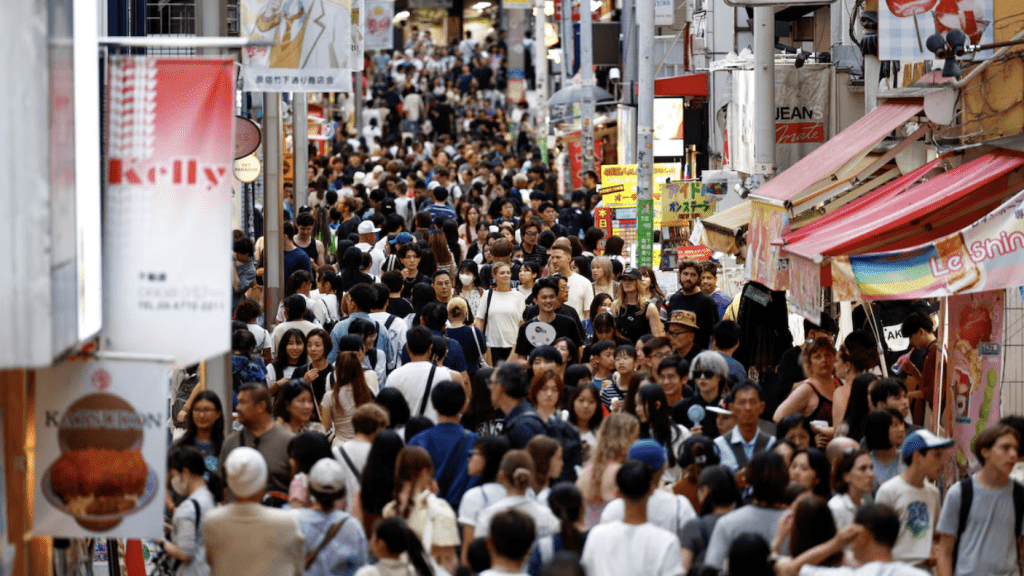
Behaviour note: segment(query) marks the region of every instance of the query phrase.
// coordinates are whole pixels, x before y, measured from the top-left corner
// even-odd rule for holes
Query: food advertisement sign
[[[166,427],[170,368],[169,362],[100,360],[64,362],[37,373],[35,413],[36,423],[36,478],[34,508],[34,535],[68,537],[94,537],[99,534],[111,537],[162,538],[167,445]]]
[[[943,400],[946,407],[941,424],[956,441],[950,465],[947,471],[954,481],[978,469],[980,465],[971,450],[972,440],[988,426],[997,423],[1000,418],[1002,350],[1005,290],[998,290],[971,294],[951,296],[948,301],[950,335],[948,343],[949,359]],[[938,389],[932,406],[938,406]]]

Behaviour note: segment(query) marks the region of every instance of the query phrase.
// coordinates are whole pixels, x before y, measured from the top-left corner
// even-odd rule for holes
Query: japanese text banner
[[[104,199],[104,347],[112,351],[171,356],[182,365],[230,350],[229,320],[231,312],[231,187],[234,140],[234,61],[226,58],[155,58],[129,56],[110,58],[107,189]]]

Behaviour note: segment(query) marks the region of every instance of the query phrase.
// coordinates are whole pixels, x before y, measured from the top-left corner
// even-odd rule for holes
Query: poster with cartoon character
[[[951,464],[947,469],[947,484],[979,468],[980,464],[971,452],[971,442],[984,428],[997,422],[1000,417],[1000,400],[1002,369],[1002,346],[1005,291],[999,290],[952,296],[948,300],[950,334],[947,343],[948,357],[942,426],[956,442]]]

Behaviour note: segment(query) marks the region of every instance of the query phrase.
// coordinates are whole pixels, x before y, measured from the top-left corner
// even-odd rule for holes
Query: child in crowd
[[[624,397],[625,390],[620,390],[617,396],[605,396],[605,387],[611,387],[617,390],[613,376],[615,367],[615,344],[607,340],[600,340],[591,347],[593,372],[593,383],[601,391],[601,399],[606,409],[610,410],[611,399]]]

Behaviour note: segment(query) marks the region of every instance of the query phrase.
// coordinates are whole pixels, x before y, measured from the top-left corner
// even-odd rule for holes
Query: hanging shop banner
[[[366,0],[366,21],[364,45],[365,50],[383,50],[390,51],[394,46],[393,22],[394,10],[394,2],[386,0]]]
[[[111,360],[76,360],[64,362],[37,372],[35,400],[36,478],[33,535],[60,537],[94,537],[101,534],[111,537],[162,538],[167,448],[167,408],[171,369],[170,362]]]
[[[789,309],[817,325],[821,320],[821,301],[820,294],[822,265],[799,256],[789,255],[790,288],[788,294]]]
[[[178,58],[110,57],[107,189],[104,199],[104,348],[112,351],[167,355],[184,365],[230,350],[230,332],[224,321],[231,313],[231,271],[220,255],[230,252],[231,198],[234,132],[234,61],[226,58]]]
[[[968,227],[933,242],[904,250],[834,258],[832,263],[834,292],[839,299],[854,300],[861,296],[867,300],[907,300],[1004,289],[1021,285],[1024,277],[1024,192],[1020,192],[997,209]]]
[[[244,90],[268,92],[352,92],[351,37],[352,8],[350,0],[240,0],[242,34],[252,39],[272,42],[273,46],[247,47],[243,52],[243,68]]]
[[[961,29],[969,38],[969,44],[991,44],[994,39],[993,26],[994,16],[992,0],[944,0],[940,1],[902,0],[887,0],[878,4],[878,57],[882,60],[934,60],[935,56],[926,46],[927,37],[937,33],[945,35],[951,29]],[[975,60],[988,58],[992,51],[986,50],[975,56]]]
[[[603,206],[611,208],[630,208],[635,209],[637,205],[637,168],[635,164],[629,165],[603,165],[600,169],[603,199]],[[654,186],[652,192],[654,204],[654,227],[659,229],[662,225],[662,184],[671,180],[677,180],[681,179],[682,163],[654,163]],[[605,191],[617,186],[623,186],[612,194]]]
[[[352,49],[350,57],[350,67],[352,71],[362,71],[364,68],[364,49],[366,22],[366,0],[351,0],[351,6],[350,11],[351,15],[350,30],[352,41]]]
[[[689,226],[698,218],[706,218],[714,214],[716,210],[715,198],[706,196],[705,188],[700,181],[680,181],[661,184],[662,191],[661,196],[662,205],[661,216],[661,226]]]
[[[997,423],[1001,416],[1000,409],[1004,306],[1005,290],[996,290],[965,295],[950,296],[948,302],[950,335],[947,343],[949,358],[944,397],[946,408],[942,425],[956,441],[952,461],[947,471],[955,465],[956,480],[981,468],[970,447],[974,438],[988,426]],[[931,406],[939,406],[938,389]]]
[[[565,134],[564,139],[568,148],[568,155],[570,162],[572,181],[572,186],[574,190],[582,189],[582,136],[581,131],[575,131]],[[597,139],[594,143],[594,171],[598,174],[603,174],[603,167],[601,161],[603,154],[603,142]]]
[[[772,241],[791,232],[788,212],[784,207],[767,204],[756,200],[751,203],[752,216],[748,234],[749,238],[746,265],[747,274],[751,280],[765,285],[774,290],[785,290],[788,286],[788,258],[780,258],[781,245],[772,245]]]
[[[813,64],[809,63],[798,69],[790,64],[775,66],[776,137],[775,156],[775,171],[781,173],[822,144],[827,138],[831,79],[832,71],[829,64]],[[728,110],[729,153],[730,170],[754,174],[754,145],[755,107],[754,72],[749,70],[738,70],[733,72],[733,103]]]

